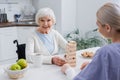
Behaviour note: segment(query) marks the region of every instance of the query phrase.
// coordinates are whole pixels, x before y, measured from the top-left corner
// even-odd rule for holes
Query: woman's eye
[[[44,22],[44,20],[39,20],[42,22]]]
[[[49,18],[48,22],[51,21]]]

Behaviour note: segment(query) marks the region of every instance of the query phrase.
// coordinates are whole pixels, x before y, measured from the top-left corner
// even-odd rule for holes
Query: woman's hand
[[[81,70],[85,68],[89,63],[88,61],[87,61],[83,63],[80,68]]]
[[[52,60],[52,64],[54,64],[60,66],[61,66],[66,63],[65,60],[61,59],[63,58],[57,57],[53,57]]]
[[[65,75],[65,71],[69,68],[70,68],[70,65],[66,63],[66,64],[63,65],[61,69],[61,70]]]
[[[76,74],[74,69],[67,63],[63,65],[61,69],[62,72],[66,75],[69,80],[73,80],[73,78],[74,78]]]

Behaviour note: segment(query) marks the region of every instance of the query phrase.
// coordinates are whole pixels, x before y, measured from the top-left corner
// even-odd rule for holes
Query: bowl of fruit
[[[26,72],[28,69],[28,65],[26,60],[24,59],[19,59],[16,63],[9,65],[6,69],[5,67],[5,71],[11,79],[15,79],[23,77]]]

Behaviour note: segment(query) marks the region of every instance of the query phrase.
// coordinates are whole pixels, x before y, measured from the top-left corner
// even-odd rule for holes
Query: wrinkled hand
[[[87,61],[83,63],[80,68],[81,70],[85,68],[89,63],[88,61]]]
[[[63,65],[61,69],[61,70],[65,75],[65,71],[69,68],[70,68],[70,65],[67,63]]]
[[[61,66],[66,63],[65,60],[61,59],[63,58],[57,57],[53,57],[52,60],[52,64],[54,64],[60,66]]]

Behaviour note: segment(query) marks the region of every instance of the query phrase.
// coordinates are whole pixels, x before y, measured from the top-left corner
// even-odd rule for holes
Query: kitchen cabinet
[[[22,27],[17,27],[18,40],[18,41],[20,44],[27,43],[27,41],[31,34],[35,31],[36,27],[35,26],[31,27],[25,26],[20,26]]]
[[[6,28],[0,28],[0,64],[12,62],[15,62],[17,59],[16,49],[17,49],[15,44],[13,44],[13,42],[16,38],[17,40],[17,28],[15,27],[8,27]]]

